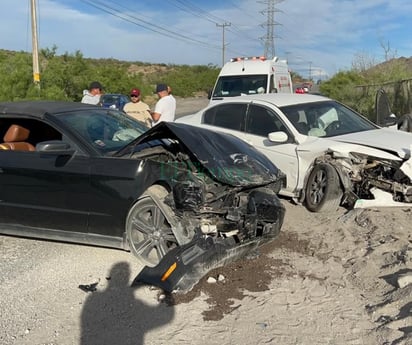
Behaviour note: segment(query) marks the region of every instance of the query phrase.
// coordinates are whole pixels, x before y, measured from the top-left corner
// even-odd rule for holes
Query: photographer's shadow
[[[135,298],[134,294],[135,288],[130,286],[130,265],[124,261],[113,266],[110,273],[110,279],[107,287],[103,292],[98,291],[92,292],[87,298],[84,304],[81,317],[81,336],[80,345],[113,345],[117,344],[128,345],[140,345],[144,343],[144,336],[148,331],[166,324],[172,320],[174,315],[174,308],[162,303],[157,305],[151,306]]]

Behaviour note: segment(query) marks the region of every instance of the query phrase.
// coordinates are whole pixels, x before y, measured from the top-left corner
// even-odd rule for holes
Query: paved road
[[[208,100],[207,97],[198,97],[194,98],[188,98],[180,99],[182,98],[177,98],[176,103],[177,103],[176,110],[176,118],[178,118],[185,115],[191,114],[205,107],[206,107],[209,102],[209,98]]]

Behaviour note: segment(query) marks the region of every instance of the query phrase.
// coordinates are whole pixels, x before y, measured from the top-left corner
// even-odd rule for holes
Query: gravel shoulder
[[[0,236],[1,260],[1,297],[0,344],[7,345],[137,344],[260,344],[268,343],[291,344],[412,344],[411,329],[412,284],[399,287],[399,276],[412,273],[412,238],[410,228],[412,213],[410,209],[356,210],[325,215],[314,214],[283,199],[287,212],[282,234],[274,241],[264,246],[255,256],[212,271],[185,295],[175,294],[163,295],[161,291],[146,286],[135,288],[130,286],[133,279],[142,268],[129,253],[118,250]],[[92,285],[97,283],[95,292],[84,292],[78,285]],[[206,282],[208,277],[224,277],[215,283]]]

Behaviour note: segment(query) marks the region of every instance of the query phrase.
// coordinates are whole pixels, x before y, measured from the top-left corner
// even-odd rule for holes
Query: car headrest
[[[25,128],[14,124],[9,127],[3,138],[4,142],[20,142],[25,141],[28,139],[30,132],[29,130]]]

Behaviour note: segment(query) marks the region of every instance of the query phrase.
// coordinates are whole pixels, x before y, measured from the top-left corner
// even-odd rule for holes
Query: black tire
[[[129,246],[131,251],[141,263],[147,266],[152,267],[156,266],[169,250],[178,246],[178,243],[174,234],[170,223],[167,219],[167,215],[165,211],[168,207],[163,201],[165,197],[168,193],[166,189],[159,185],[155,185],[150,187],[138,201],[134,205],[130,210],[126,222],[126,233]]]
[[[310,174],[306,185],[305,202],[307,209],[313,212],[329,212],[336,211],[340,205],[343,193],[340,183],[339,177],[334,167],[329,164],[323,163],[315,165],[315,166]]]

